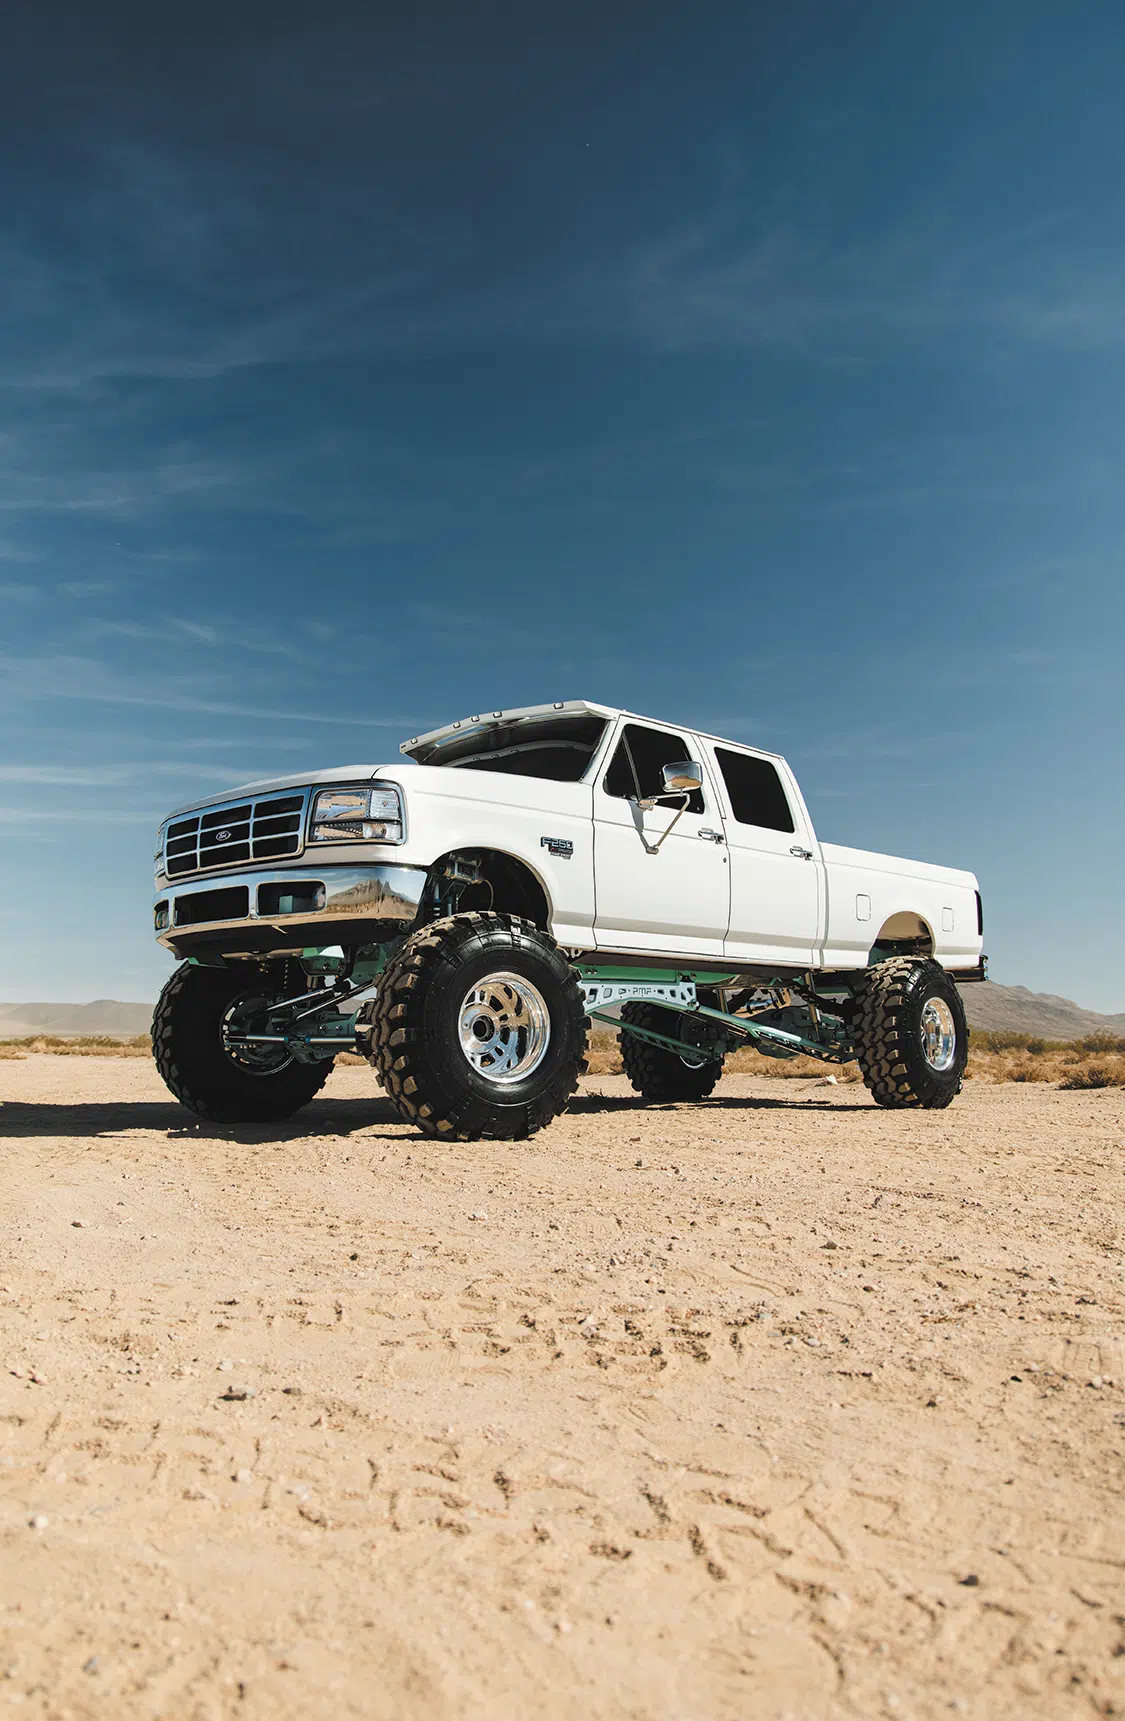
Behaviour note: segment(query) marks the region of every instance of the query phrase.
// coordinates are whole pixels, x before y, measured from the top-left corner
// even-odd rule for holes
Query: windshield
[[[605,731],[606,719],[586,713],[573,715],[527,718],[481,726],[438,743],[420,762],[426,766],[441,766],[497,772],[563,782],[580,781]]]

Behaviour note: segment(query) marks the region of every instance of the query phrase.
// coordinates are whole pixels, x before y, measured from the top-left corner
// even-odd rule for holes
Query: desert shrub
[[[826,1063],[802,1054],[786,1059],[773,1058],[762,1054],[746,1046],[729,1055],[725,1062],[725,1072],[732,1073],[792,1080],[823,1078],[831,1074],[841,1083],[855,1082],[861,1080],[858,1064],[853,1062],[843,1065]]]
[[[1070,1048],[1071,1042],[1059,1040],[1049,1040],[1039,1036],[1017,1031],[972,1029],[970,1035],[970,1046],[973,1051],[996,1052],[1022,1051],[1041,1056],[1045,1052],[1059,1052]]]
[[[1125,1038],[1106,1031],[1096,1031],[1083,1038],[1079,1044],[1082,1052],[1097,1054],[1125,1054]]]
[[[1060,1084],[1061,1088],[1071,1090],[1098,1089],[1110,1087],[1125,1087],[1125,1060],[1114,1062],[1106,1060],[1101,1062],[1087,1061],[1075,1065]]]
[[[64,1037],[42,1034],[29,1036],[0,1043],[0,1057],[14,1058],[31,1053],[77,1056],[151,1057],[151,1044],[147,1035],[124,1038],[109,1036]]]
[[[622,1067],[616,1032],[606,1027],[594,1026],[589,1034],[587,1057],[587,1069],[589,1074],[596,1075],[621,1073]]]

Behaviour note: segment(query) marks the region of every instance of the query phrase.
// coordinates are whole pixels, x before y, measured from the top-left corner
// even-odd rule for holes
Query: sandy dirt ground
[[[492,1721],[586,1717],[657,1721],[1125,1715],[1125,1207],[1125,1092],[972,1085],[949,1112],[884,1114],[857,1088],[730,1077],[704,1105],[641,1108],[620,1077],[589,1077],[570,1114],[529,1144],[430,1145],[399,1123],[363,1068],[338,1069],[321,1099],[287,1128],[220,1130],[191,1120],[142,1061],[37,1057],[0,1065],[3,1176],[0,1708],[35,1717]]]

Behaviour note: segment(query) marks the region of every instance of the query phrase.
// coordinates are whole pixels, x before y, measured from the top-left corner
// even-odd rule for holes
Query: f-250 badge
[[[542,836],[540,840],[542,847],[546,848],[551,855],[562,858],[571,858],[574,851],[574,845],[571,840],[547,836]]]

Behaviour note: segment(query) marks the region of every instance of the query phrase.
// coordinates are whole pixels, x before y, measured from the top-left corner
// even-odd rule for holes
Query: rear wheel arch
[[[933,930],[924,917],[913,910],[899,910],[885,919],[875,940],[867,961],[871,967],[893,955],[915,955],[923,957],[933,957],[935,946]]]

